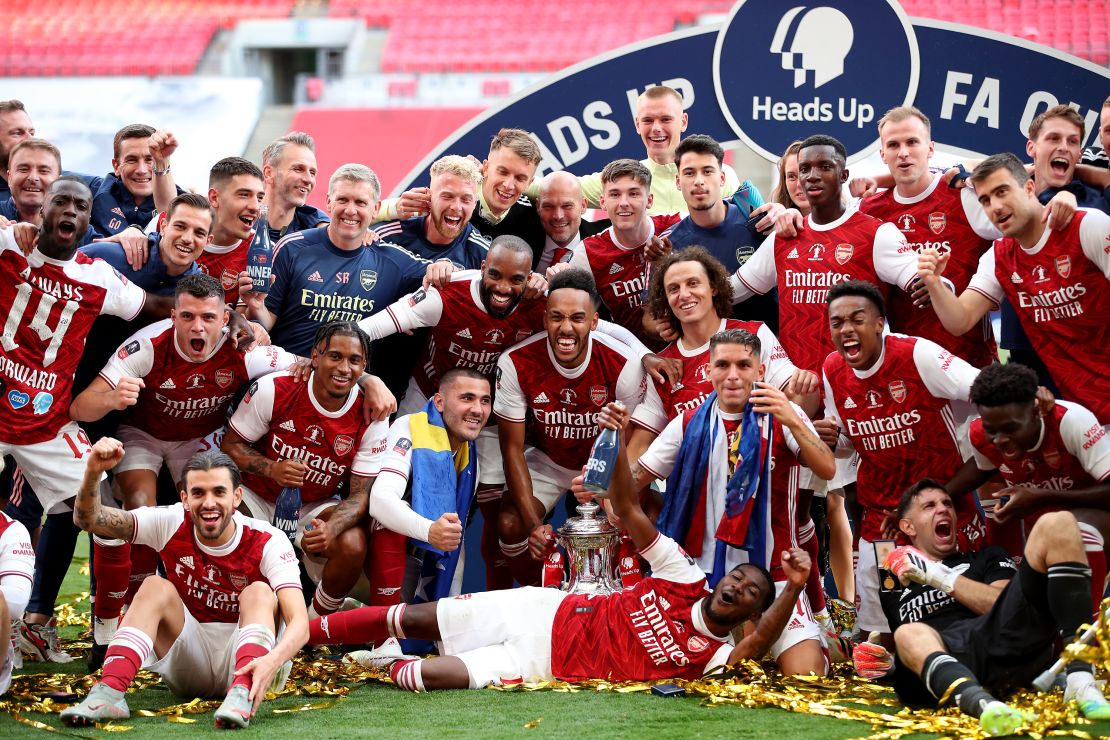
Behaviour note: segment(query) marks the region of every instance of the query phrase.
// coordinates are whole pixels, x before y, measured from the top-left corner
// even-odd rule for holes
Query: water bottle
[[[299,524],[300,510],[302,501],[300,487],[283,487],[280,492],[276,501],[274,517],[272,524],[287,535],[291,543],[295,541]]]
[[[588,460],[582,486],[599,498],[606,498],[616,463],[619,445],[616,430],[604,428],[595,441]],[[623,404],[617,402],[623,409]]]
[[[247,254],[247,270],[253,281],[252,291],[258,293],[268,293],[270,285],[272,262],[272,246],[268,223],[268,209],[264,204],[255,226],[255,234]]]

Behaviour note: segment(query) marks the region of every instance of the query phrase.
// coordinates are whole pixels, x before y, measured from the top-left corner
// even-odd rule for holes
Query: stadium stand
[[[389,29],[380,71],[409,73],[550,71],[560,69],[600,53],[692,23],[702,16],[728,13],[732,0],[640,0],[638,14],[630,21],[626,2],[583,0],[554,4],[541,0],[522,0],[509,4],[483,0],[332,0],[327,7],[328,16],[362,18],[369,27]],[[0,6],[0,76],[84,76],[186,74],[193,72],[216,32],[244,19],[288,17],[297,3],[293,0],[6,0]],[[965,23],[1049,45],[1104,65],[1110,60],[1107,2],[1100,0],[905,0],[902,4],[909,15]],[[485,44],[492,39],[513,39],[492,49]],[[127,18],[128,34],[119,34],[120,18]],[[151,47],[161,51],[153,58]]]
[[[0,75],[16,77],[31,76],[82,76],[191,74],[217,30],[232,27],[241,19],[288,17],[295,0],[45,0],[5,0],[0,6]],[[126,32],[120,33],[125,22]]]

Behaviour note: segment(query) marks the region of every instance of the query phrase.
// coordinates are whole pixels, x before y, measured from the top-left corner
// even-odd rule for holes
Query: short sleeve
[[[1110,478],[1110,437],[1106,435],[1106,430],[1092,412],[1085,408],[1076,404],[1069,404],[1060,421],[1060,434],[1069,452],[1077,458],[1084,469],[1094,479],[1101,482]]]
[[[351,473],[364,477],[376,477],[380,473],[385,452],[389,428],[387,421],[378,421],[368,425],[363,434],[351,468]]]
[[[171,326],[169,319],[138,331],[124,341],[110,358],[99,374],[113,389],[123,377],[143,378],[150,372],[154,362],[154,351],[152,339]]]
[[[298,560],[292,545],[286,535],[275,529],[263,549],[260,566],[260,572],[275,592],[288,588],[302,589]]]
[[[969,401],[970,389],[977,376],[979,371],[968,363],[930,340],[918,338],[913,349],[914,362],[922,379],[932,396],[953,401]]]
[[[652,577],[677,583],[692,583],[705,582],[705,574],[692,558],[672,539],[660,533],[650,545],[639,552],[649,563],[652,573]]]
[[[995,249],[993,247],[980,257],[978,268],[968,284],[968,290],[972,290],[984,296],[996,306],[1000,305],[1004,297],[1003,289],[997,278],[995,266]]]
[[[666,479],[671,473],[677,460],[683,437],[683,416],[679,415],[670,421],[659,436],[655,439],[639,459],[638,464],[645,470],[659,479]]]
[[[775,245],[777,236],[772,234],[736,272],[735,275],[741,287],[733,301],[744,300],[754,294],[764,295],[776,287],[777,275],[775,256]]]
[[[246,441],[255,442],[267,434],[272,418],[275,395],[275,386],[271,376],[264,376],[253,381],[229,422],[231,427]]]
[[[161,551],[186,520],[184,508],[181,504],[165,507],[141,507],[128,512],[133,518],[133,529],[132,544],[145,545],[157,551]]]
[[[653,380],[648,383],[643,401],[635,408],[631,418],[632,423],[657,434],[663,429],[668,420],[657,386],[657,382]]]
[[[760,340],[765,368],[764,381],[780,389],[784,388],[794,374],[796,367],[772,330],[765,324],[760,324],[756,334]]]
[[[109,268],[105,265],[109,274],[105,287],[106,291],[105,300],[100,313],[119,317],[128,320],[135,318],[143,308],[146,300],[146,293],[138,286],[128,280],[113,268]]]
[[[297,360],[297,356],[275,345],[257,346],[244,354],[244,363],[248,377],[253,380],[265,375],[287,369]]]
[[[527,411],[527,403],[519,383],[515,365],[512,360],[511,352],[503,352],[497,361],[497,370],[496,391],[494,401],[494,412],[499,418],[512,422],[524,422]]]
[[[881,280],[907,291],[917,277],[918,255],[914,248],[908,243],[903,233],[893,224],[888,222],[880,225],[874,235],[873,256],[876,271]]]

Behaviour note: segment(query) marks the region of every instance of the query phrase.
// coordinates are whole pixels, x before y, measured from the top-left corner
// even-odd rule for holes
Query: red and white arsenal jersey
[[[623,591],[605,596],[570,594],[559,604],[552,627],[551,648],[552,674],[562,680],[603,679],[621,681],[673,678],[694,679],[727,663],[734,645],[732,636],[715,636],[706,626],[702,612],[702,601],[710,592],[702,569],[671,539],[660,534],[641,554],[651,566],[652,576]]]
[[[1005,297],[1018,315],[1023,329],[1064,396],[1089,408],[1103,424],[1110,422],[1110,364],[1107,351],[1110,341],[1110,217],[1099,211],[1080,209],[1063,231],[1045,229],[1041,239],[1029,250],[1010,238],[999,239],[983,257],[969,287],[997,304]]]
[[[998,470],[1007,486],[1026,485],[1030,487],[1063,491],[1092,487],[1110,478],[1110,441],[1104,428],[1090,411],[1080,405],[1058,400],[1051,412],[1042,419],[1042,430],[1035,448],[1015,459],[1007,458],[986,438],[980,418],[974,419],[970,425],[969,436],[977,466],[981,470]],[[1035,517],[1026,520],[1030,526]]]
[[[646,283],[645,245],[623,245],[617,240],[613,227],[586,239],[576,248],[570,261],[572,267],[586,269],[591,272],[603,302],[611,313],[614,321],[640,337],[644,336],[642,323],[643,299]],[[654,228],[653,235],[659,235],[682,219],[680,214],[650,216]]]
[[[35,554],[28,531],[22,524],[0,511],[0,585],[13,581],[21,581],[26,578],[26,583],[20,583],[18,588],[29,593],[33,581],[35,566]]]
[[[799,446],[793,434],[776,420],[772,420],[774,425],[772,442],[771,529],[766,541],[772,544],[771,553],[797,546],[797,494],[800,471]],[[711,457],[710,464],[716,467],[715,474],[706,474],[700,495],[705,497],[705,527],[700,549],[688,540],[686,546],[702,552],[695,560],[705,573],[713,572],[717,528],[725,512],[725,489],[729,476],[728,449],[739,430],[742,415],[719,412],[727,442],[719,447],[719,456]],[[696,411],[695,407],[672,419],[639,459],[640,466],[658,479],[665,480],[672,474],[686,430]],[[746,551],[729,547],[724,568],[730,569],[736,565],[750,561]],[[767,560],[774,578],[781,581],[785,576],[776,556]],[[816,432],[804,411],[792,404],[795,413],[816,437]],[[710,486],[711,480],[724,482]],[[714,495],[708,496],[708,490],[713,490]]]
[[[1001,235],[983,211],[972,188],[953,189],[944,185],[942,174],[936,174],[928,188],[919,195],[908,198],[899,195],[895,189],[886,190],[863,200],[859,211],[896,225],[915,252],[930,248],[951,254],[943,276],[954,284],[957,295],[963,291],[978,267],[979,259]],[[897,332],[929,339],[976,367],[983,367],[996,360],[996,347],[989,316],[984,316],[978,327],[959,337],[954,336],[943,327],[931,306],[915,307],[910,292],[893,291],[886,311],[890,324]]]
[[[971,385],[979,371],[937,344],[917,337],[890,335],[885,337],[881,356],[873,367],[863,372],[849,368],[839,353],[829,353],[824,365],[825,417],[838,419],[843,433],[860,456],[857,481],[857,497],[864,510],[860,536],[870,541],[880,538],[884,511],[895,509],[904,490],[926,476],[945,482],[961,467],[963,460],[959,447],[958,420],[949,402],[968,402]],[[962,521],[966,505],[975,506],[965,497],[957,507]]]
[[[229,292],[229,301],[237,295],[238,275],[247,269],[247,254],[256,232],[252,229],[251,234],[246,238],[231,246],[220,246],[209,244],[197,259],[196,263],[201,271],[219,279],[225,291]]]
[[[543,329],[544,298],[523,299],[507,317],[495,318],[488,313],[480,298],[481,270],[466,270],[453,273],[448,284],[441,289],[433,287],[419,290],[390,305],[387,309],[361,321],[359,325],[374,340],[398,332],[424,327],[433,327],[427,344],[413,372],[413,376],[422,393],[429,398],[437,391],[440,379],[448,370],[458,367],[471,368],[492,378],[502,351]]]
[[[144,328],[127,339],[99,374],[113,388],[125,377],[141,378],[145,382],[137,403],[127,409],[122,423],[145,431],[160,440],[182,441],[203,437],[224,425],[229,404],[241,386],[265,374],[285,369],[296,360],[295,356],[274,345],[260,346],[246,353],[240,352],[225,334],[207,358],[197,363],[188,359],[178,346],[172,320],[166,319]]]
[[[871,281],[888,295],[888,283],[905,290],[916,277],[917,256],[896,227],[850,209],[840,218],[828,224],[815,224],[810,216],[797,236],[788,239],[772,234],[737,271],[732,283],[737,301],[755,294],[765,294],[777,287],[780,307],[780,336],[787,353],[796,366],[816,372],[833,347],[828,324],[826,297],[829,289],[838,283],[853,279]]]
[[[349,472],[364,477],[377,477],[388,434],[388,422],[380,421],[367,425],[363,419],[361,390],[356,388],[338,411],[330,412],[320,405],[311,390],[314,375],[307,381],[297,382],[286,371],[262,376],[253,383],[229,422],[232,428],[269,460],[295,459],[304,463],[307,469],[301,491],[302,501],[306,503],[324,500],[340,494]],[[282,487],[270,478],[243,470],[243,484],[268,502],[275,502]]]
[[[566,468],[578,468],[586,462],[595,439],[599,433],[597,418],[601,408],[611,401],[620,400],[632,411],[644,396],[646,376],[633,350],[621,342],[596,332],[589,334],[590,347],[582,364],[571,370],[561,367],[554,359],[546,333],[538,334],[503,352],[497,364],[498,374],[493,412],[502,420],[526,423],[526,442],[547,454],[553,462]]]
[[[229,542],[218,548],[209,547],[197,541],[190,513],[180,504],[163,507],[143,507],[129,511],[134,523],[132,543],[149,546],[158,552],[165,567],[166,577],[174,586],[190,614],[200,623],[233,623],[239,620],[239,593],[252,582],[264,581],[276,592],[286,588],[301,588],[298,561],[288,537],[268,523],[234,512],[233,517],[234,534]]]
[[[73,377],[93,322],[99,314],[109,314],[129,320],[136,316],[145,302],[145,291],[128,281],[104,261],[94,260],[79,252],[71,260],[61,261],[47,257],[37,250],[25,257],[8,230],[0,230],[0,308],[4,316],[0,345],[0,379],[2,383],[4,423],[0,425],[0,442],[18,445],[28,445],[53,439],[69,418]]]
[[[682,364],[683,374],[679,382],[673,385],[650,379],[644,400],[636,409],[632,417],[632,422],[658,435],[670,420],[688,410],[698,408],[713,389],[709,377],[709,342],[693,349],[685,349],[680,338],[658,353],[659,357],[679,360]],[[796,369],[774,333],[762,322],[730,319],[722,319],[719,331],[730,329],[744,329],[757,336],[761,344],[760,361],[765,366],[764,381],[783,389]]]

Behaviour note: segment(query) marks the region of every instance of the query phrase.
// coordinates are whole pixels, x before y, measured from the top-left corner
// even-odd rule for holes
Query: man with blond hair
[[[431,182],[429,190],[430,210],[427,214],[383,224],[375,229],[383,242],[402,247],[427,260],[448,262],[456,269],[479,269],[488,251],[489,241],[471,223],[482,181],[482,171],[471,159],[456,155],[447,155],[435,161],[430,168]]]
[[[329,224],[330,220],[327,212],[306,203],[307,199],[316,186],[318,171],[313,137],[304,132],[292,131],[276,139],[266,146],[262,153],[262,169],[265,188],[264,205],[267,210],[266,217],[271,239],[274,243],[289,234]]]
[[[546,236],[535,206],[535,199],[524,194],[532,181],[542,157],[540,147],[527,131],[515,128],[502,128],[492,139],[488,155],[479,168],[482,179],[477,195],[477,202],[469,219],[472,226],[491,240],[506,234],[524,239],[537,257],[542,253]],[[407,219],[428,213],[431,206],[431,188],[418,186],[407,191],[399,198],[383,201],[381,219]]]
[[[270,291],[265,294],[252,291],[252,280],[245,271],[239,275],[240,294],[247,303],[249,317],[258,321],[270,331],[273,342],[296,354],[308,356],[317,328],[332,321],[358,321],[386,307],[402,296],[419,288],[428,262],[398,246],[383,241],[364,247],[366,235],[379,206],[380,183],[374,172],[362,164],[343,164],[330,178],[326,203],[331,221],[328,225],[287,235],[275,246]]]

